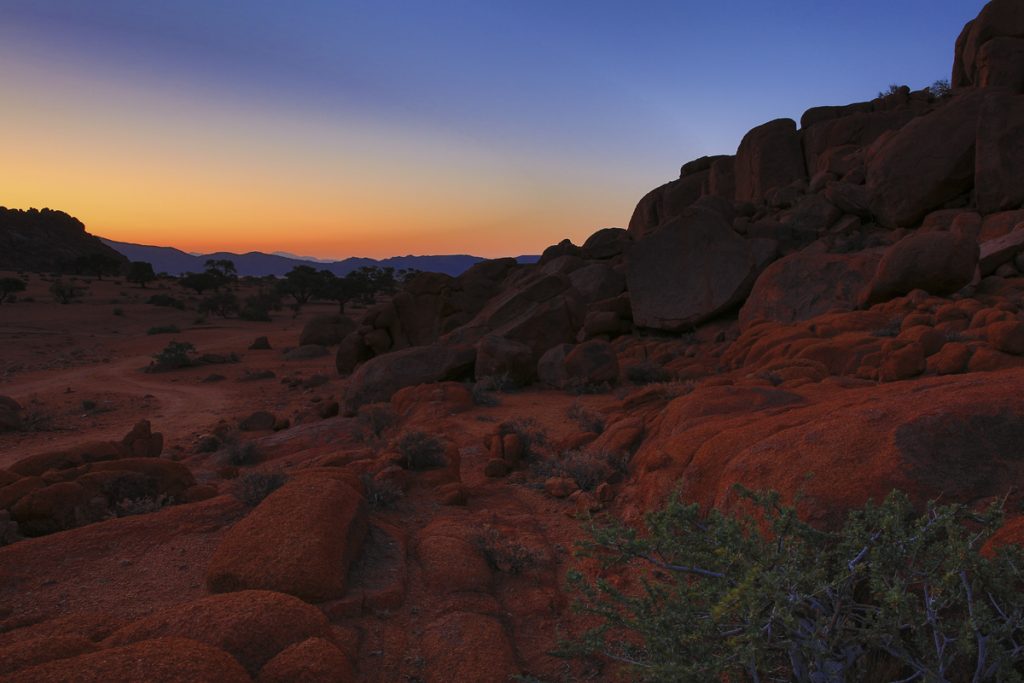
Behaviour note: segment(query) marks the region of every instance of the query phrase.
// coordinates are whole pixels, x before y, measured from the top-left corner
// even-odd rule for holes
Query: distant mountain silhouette
[[[127,263],[127,259],[96,237],[86,232],[83,222],[64,212],[48,209],[10,209],[0,206],[0,270],[12,270],[38,272],[54,272],[60,270],[63,265],[84,257],[101,255]]]
[[[224,252],[195,255],[170,247],[162,247],[120,242],[101,238],[102,242],[133,261],[145,261],[150,263],[156,272],[178,275],[187,272],[199,272],[203,270],[207,259],[229,259],[233,261],[239,274],[245,276],[284,275],[296,266],[305,265],[321,270],[328,270],[341,277],[362,267],[376,266],[444,273],[455,277],[485,258],[469,255],[455,255],[399,256],[378,260],[369,258],[353,257],[338,261],[309,260],[304,258],[258,252],[239,254]],[[540,257],[532,254],[516,257],[520,263],[533,263]]]

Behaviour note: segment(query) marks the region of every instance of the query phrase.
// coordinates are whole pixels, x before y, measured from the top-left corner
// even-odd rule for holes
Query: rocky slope
[[[739,504],[731,484],[778,490],[815,524],[830,526],[848,509],[899,487],[918,503],[937,498],[979,505],[1004,496],[1013,516],[1001,540],[1020,542],[1024,371],[1024,115],[1024,6],[1014,0],[992,0],[957,41],[951,93],[901,90],[870,102],[808,110],[800,121],[773,121],[747,133],[734,155],[697,159],[639,201],[628,228],[600,230],[580,246],[562,241],[529,267],[508,259],[478,264],[460,276],[420,274],[397,296],[341,321],[309,320],[309,330],[336,329],[333,378],[294,380],[294,390],[316,396],[289,416],[255,413],[237,423],[264,457],[259,463],[223,464],[206,447],[238,432],[223,423],[168,458],[163,438],[141,423],[124,439],[19,457],[0,475],[0,509],[7,537],[33,536],[0,549],[0,658],[12,680],[149,679],[502,681],[518,673],[546,680],[603,679],[611,674],[550,656],[560,631],[575,625],[563,581],[581,517],[603,511],[634,522],[676,490],[687,500],[728,510]],[[97,521],[90,514],[116,504],[117,485],[173,496],[175,504],[150,514]],[[227,494],[240,474],[286,472],[290,480],[251,509]],[[0,423],[22,420],[18,402],[1,402]]]
[[[126,258],[106,245],[98,238],[86,232],[85,227],[80,221],[63,212],[47,209],[36,209],[22,210],[0,207],[0,270],[16,270],[28,272],[55,272],[77,259],[94,255],[101,255],[126,264]]]

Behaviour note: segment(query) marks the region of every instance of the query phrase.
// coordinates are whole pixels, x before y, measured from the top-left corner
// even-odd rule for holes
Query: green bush
[[[601,578],[593,582],[576,569],[568,577],[581,596],[577,607],[594,618],[595,627],[562,647],[562,656],[596,656],[628,666],[630,679],[652,681],[1020,681],[1024,654],[1024,592],[1020,592],[1024,555],[1018,546],[1007,546],[988,557],[978,551],[1002,522],[1000,504],[979,515],[960,505],[928,505],[924,514],[917,514],[905,495],[894,492],[883,503],[852,511],[840,532],[822,532],[800,521],[793,508],[780,505],[778,494],[740,492],[755,513],[731,517],[714,510],[704,517],[696,507],[672,500],[667,507],[648,516],[644,535],[620,524],[595,529],[581,551],[635,579],[631,588],[621,589]]]

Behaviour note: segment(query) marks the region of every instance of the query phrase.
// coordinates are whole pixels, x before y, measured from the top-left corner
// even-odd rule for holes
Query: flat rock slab
[[[211,560],[207,573],[207,584],[212,592],[227,592],[251,589],[272,590],[315,602],[340,598],[345,592],[349,567],[359,554],[367,533],[367,508],[364,498],[348,485],[340,481],[303,478],[290,482],[270,495],[246,517],[228,531]]]

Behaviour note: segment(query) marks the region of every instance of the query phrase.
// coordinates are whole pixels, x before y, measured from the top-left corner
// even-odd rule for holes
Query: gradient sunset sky
[[[0,0],[0,206],[60,208],[82,219],[90,232],[116,240],[176,247],[191,251],[282,251],[324,257],[457,253],[498,256],[535,253],[567,236],[578,244],[600,227],[625,226],[637,200],[650,188],[677,177],[680,163],[705,154],[733,153],[747,129],[777,117],[797,118],[809,106],[866,100],[893,82],[919,88],[949,77],[956,36],[984,4],[984,0],[826,0],[627,2],[535,0],[281,1]]]

